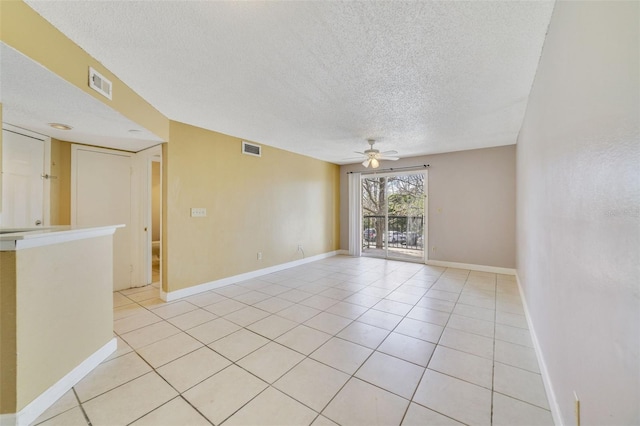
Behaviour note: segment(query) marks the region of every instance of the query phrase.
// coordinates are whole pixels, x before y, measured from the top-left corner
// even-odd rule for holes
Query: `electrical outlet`
[[[437,251],[437,247],[435,246],[432,247],[432,252],[436,252]]]
[[[258,252],[257,255],[257,260],[262,260],[262,252]]]
[[[207,212],[206,208],[191,208],[190,213],[191,217],[205,217],[207,216]]]
[[[303,251],[303,246],[302,244],[298,244],[297,252],[298,251]]]

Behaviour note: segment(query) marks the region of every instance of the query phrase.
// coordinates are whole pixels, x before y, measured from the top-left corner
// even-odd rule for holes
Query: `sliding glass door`
[[[362,188],[362,254],[366,256],[373,256],[393,259],[423,262],[425,258],[424,247],[425,236],[426,172],[379,175],[377,176],[362,176],[361,180]]]

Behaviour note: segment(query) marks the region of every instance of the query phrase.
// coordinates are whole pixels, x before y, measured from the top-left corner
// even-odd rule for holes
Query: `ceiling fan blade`
[[[361,157],[352,157],[348,158],[344,158],[339,161],[344,161],[359,162],[363,160],[363,158]]]
[[[381,160],[395,161],[400,158],[395,156],[399,153],[394,150],[392,150],[381,152],[373,147],[375,140],[370,139],[366,141],[368,142],[371,147],[363,152],[354,151],[355,153],[364,156],[364,160],[361,164],[365,167],[371,167],[375,169],[379,166]],[[346,159],[342,161],[349,161],[352,159]]]

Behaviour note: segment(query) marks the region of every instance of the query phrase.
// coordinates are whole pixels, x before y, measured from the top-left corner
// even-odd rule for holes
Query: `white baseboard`
[[[555,426],[564,426],[560,412],[560,408],[557,401],[550,376],[546,364],[535,330],[530,314],[519,276],[516,271],[515,275],[523,306],[527,323],[529,328],[533,344],[539,364],[540,369],[550,408]]]
[[[425,264],[432,266],[436,266],[452,268],[465,269],[482,272],[488,272],[501,274],[508,275],[516,275],[516,270],[512,268],[508,268],[489,266],[473,264],[469,264],[456,262],[452,262],[436,260],[427,260]]]
[[[167,302],[176,300],[239,282],[244,281],[287,269],[338,255],[338,251],[333,251],[318,255],[257,270],[197,285],[183,289],[170,292],[167,293],[161,290],[161,299]]]
[[[339,249],[341,250],[337,250],[336,253],[338,255],[349,255],[349,250]]]
[[[0,415],[0,426],[16,426],[29,425],[68,391],[117,349],[117,339],[113,337],[110,341],[87,358],[52,386],[37,397],[20,411],[14,414],[6,414]]]

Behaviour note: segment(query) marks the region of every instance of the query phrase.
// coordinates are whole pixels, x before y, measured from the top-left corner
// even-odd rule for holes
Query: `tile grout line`
[[[151,368],[151,370],[136,377],[111,389],[84,402],[87,402],[107,393],[124,385],[151,373],[155,373],[159,377],[170,387],[177,392],[177,395],[159,406],[154,408],[150,411],[145,413],[136,419],[128,423],[130,424],[149,414],[162,406],[163,406],[172,401],[178,397],[180,397],[184,400],[210,423],[213,425],[206,416],[205,416],[185,398],[183,397],[181,392],[165,379],[165,377],[160,374],[155,367],[148,362],[143,356],[138,353],[137,349],[132,348],[138,357]],[[198,350],[203,347],[200,347],[178,358],[181,358]],[[169,363],[169,362],[159,366],[161,367]],[[209,376],[202,381],[207,379],[212,376]]]
[[[461,421],[443,413],[414,401],[415,395],[416,394],[420,384],[423,380],[424,376],[429,369],[429,365],[432,359],[435,352],[440,345],[441,340],[447,325],[449,322],[460,297],[466,283],[467,278],[465,280],[465,284],[458,295],[455,303],[454,301],[454,307],[449,315],[447,321],[443,327],[443,331],[440,336],[437,343],[436,343],[432,354],[428,361],[424,371],[412,396],[410,402],[413,402],[418,405],[426,408],[441,415],[451,419],[457,422],[461,422]],[[431,370],[455,379],[465,381],[463,382],[470,383],[465,380],[455,377],[445,373],[442,373],[436,370]],[[446,272],[446,268],[442,273]],[[436,281],[433,285],[434,285],[438,282]],[[404,415],[403,418],[404,421]],[[408,411],[408,406],[407,411]]]
[[[357,373],[362,367],[371,357],[378,349],[390,334],[394,332],[394,331],[402,321],[401,319],[392,330],[390,330],[386,337],[375,347],[369,355],[353,373],[349,377],[345,382],[329,401],[325,405],[322,409],[321,413],[327,408],[336,397],[344,388],[351,379],[355,379],[360,380],[373,386],[384,391],[388,392],[401,398],[406,400],[408,399],[391,391],[383,388],[375,384],[369,382],[356,376]],[[401,424],[411,404],[413,398],[412,394],[412,398],[408,400],[407,408],[406,408],[400,421]],[[352,321],[353,322],[357,321],[357,318],[359,318],[371,309],[373,309],[373,306],[366,311],[362,314]],[[426,294],[431,287],[437,282],[437,280],[427,289],[426,289],[424,294]],[[409,310],[403,317],[403,319],[407,318],[408,313],[412,310]],[[409,362],[411,361],[402,360],[401,358],[393,357],[405,362]],[[412,309],[416,307],[418,302],[416,302]],[[426,366],[422,375],[420,381],[426,370]],[[351,343],[358,344],[353,342],[343,339]],[[419,380],[416,388],[417,389],[420,382]],[[331,366],[327,365],[327,367],[336,368]],[[423,295],[418,301],[425,296]],[[394,355],[384,354],[390,356]],[[383,297],[381,300],[385,300]],[[341,338],[337,336],[333,337]],[[405,282],[408,281],[409,277]],[[370,350],[371,348],[366,347]],[[438,279],[440,278],[441,274]],[[325,365],[327,364],[322,363]],[[415,389],[414,392],[415,395]],[[402,302],[397,302],[400,303]],[[412,336],[407,336],[410,337]],[[435,347],[434,350],[435,352]],[[380,352],[383,353],[385,352]],[[428,366],[428,361],[427,364]],[[338,370],[341,371],[343,370]]]
[[[310,409],[315,413],[317,413],[317,414],[314,419],[314,421],[319,417],[324,410],[331,402],[340,391],[344,388],[351,378],[354,378],[355,372],[349,377],[343,386],[339,389],[325,406],[319,412],[314,409],[301,401],[298,400],[294,397],[280,390],[273,385],[274,384],[306,359],[310,359],[316,362],[318,362],[330,368],[335,369],[344,373],[342,370],[336,369],[336,368],[323,363],[312,358],[311,359],[309,355],[301,354],[306,356],[300,361],[294,365],[275,380],[274,380],[273,384],[269,383],[252,373],[252,372],[245,369],[241,366],[234,363],[236,366],[242,369],[248,373],[254,376],[268,385],[264,390],[260,392],[250,400],[248,401],[237,410],[226,418],[222,423],[223,423],[233,416],[233,415],[239,411],[245,406],[255,399],[259,395],[266,391],[268,389],[272,387],[273,388],[277,391],[283,393],[283,394],[299,403]],[[336,333],[335,332],[329,340],[332,338],[340,338],[336,336],[339,333],[345,328],[352,323],[355,322],[355,318],[347,325],[341,329]],[[272,342],[276,344],[278,344],[290,350],[300,353],[294,349],[286,347],[287,346],[282,345],[275,341],[275,339],[271,339],[266,336],[261,336],[268,339]],[[240,360],[253,353],[263,347],[267,345],[269,343],[266,343],[266,344],[257,349],[242,357]],[[291,330],[287,330],[281,334],[276,337],[276,339],[287,333],[287,332]],[[326,310],[323,310],[309,319],[313,318],[321,313],[326,312]],[[303,323],[299,323],[297,326],[305,324]],[[374,350],[373,349],[372,354],[376,351]],[[334,305],[338,303],[339,303],[339,301],[334,304]],[[328,307],[326,308],[328,309],[332,306]],[[354,341],[349,343],[354,343],[355,345]],[[367,359],[372,355],[370,354],[368,358]],[[382,343],[383,342],[381,342],[378,346]],[[274,314],[272,315],[276,315],[278,314]],[[319,330],[317,331],[321,331],[323,330]],[[366,362],[366,360],[362,363]],[[364,312],[363,314],[360,315],[364,315]],[[305,322],[308,321],[307,319]],[[253,330],[248,330],[251,331]],[[343,340],[345,339],[340,339]],[[369,349],[371,348],[366,348]]]
[[[79,398],[75,389],[75,387],[72,387],[72,390],[77,402],[78,402],[78,405],[86,421],[88,426],[92,426],[91,420],[89,418]]]
[[[433,355],[438,347],[443,334],[447,324],[451,316],[453,311],[448,313],[448,317],[443,328],[443,330],[438,339],[438,344],[436,342],[431,355],[427,361],[423,371],[412,394],[406,409],[401,419],[400,424],[404,421],[410,409],[412,403],[422,406],[422,405],[414,401],[415,396],[420,385],[427,371]],[[427,290],[425,296],[431,288],[436,285],[446,270],[446,268],[432,284]],[[456,420],[452,418],[436,411],[432,410],[433,411],[452,419],[452,420]],[[431,410],[430,408],[424,407],[426,408]],[[417,306],[417,302],[415,306],[413,307]]]
[[[372,348],[366,347],[368,349],[372,349],[372,352],[371,353],[358,369],[353,373],[345,383],[338,391],[334,396],[323,408],[319,415],[320,415],[322,411],[326,408],[335,397],[344,387],[349,380],[353,378],[364,381],[364,382],[369,384],[377,388],[390,393],[406,400],[406,398],[391,391],[387,389],[385,389],[375,384],[368,382],[367,381],[355,376],[355,375],[368,359],[377,351],[379,347],[383,342],[380,342],[376,348]],[[336,338],[354,344],[361,346],[363,346],[357,343],[347,340],[336,335],[338,334],[343,330],[350,325],[367,312],[372,309],[374,309],[375,304],[371,307],[368,307],[367,310],[354,319],[352,319],[350,324],[347,325],[340,330],[336,333],[331,336],[331,338]],[[307,355],[303,354],[301,355],[305,355],[305,358],[281,375],[276,381],[280,379],[281,378],[298,365],[306,359],[308,358],[314,361],[322,364],[330,368],[335,369],[344,373],[346,373],[345,372],[323,362],[310,357],[311,354]],[[424,293],[417,302],[416,302],[412,305],[414,308],[418,305],[417,304],[428,291],[431,287],[436,284],[437,280],[432,283],[430,287],[426,288]],[[417,365],[422,368],[423,367],[419,365],[403,359],[393,356],[394,355],[385,354],[385,355],[391,356],[402,361],[411,363],[415,365]],[[241,366],[230,360],[232,362],[238,366],[240,368],[241,368],[261,380],[264,381],[264,380],[260,378],[251,372],[245,369]],[[314,411],[315,411],[313,408],[300,401],[299,401],[290,395],[286,394],[289,397],[306,406]],[[383,329],[388,332],[387,336],[388,335],[394,332],[394,331],[402,320],[391,330]],[[263,347],[267,345],[266,344],[262,346],[249,353],[242,358],[244,358],[252,353],[253,353]],[[266,336],[261,336],[271,340],[271,342],[278,344],[280,344],[279,343],[275,341],[275,339],[271,339]],[[326,309],[325,311],[321,311],[317,314],[310,318],[309,319],[313,318],[321,313],[326,312]],[[283,392],[273,386],[273,384],[269,384],[269,387],[274,387],[277,391],[281,392]],[[299,352],[294,349],[286,347],[287,346],[281,345],[288,349],[293,350],[299,353]],[[364,324],[372,326],[377,328],[381,328],[370,324],[362,323]],[[285,331],[285,332],[278,336],[277,338],[287,333],[289,331]],[[407,318],[407,316],[410,311],[402,317],[404,318],[402,319]],[[345,299],[337,301],[334,305],[343,301]],[[298,325],[303,325],[307,326],[307,325],[303,323],[299,323]],[[407,278],[404,282],[408,281],[413,275],[411,277]],[[407,407],[407,410],[411,402],[409,399],[409,403]],[[397,285],[396,289],[400,287],[402,284],[398,286]],[[321,330],[315,329],[322,332],[324,332],[325,331]],[[277,315],[277,313],[273,313],[272,315]],[[217,340],[220,340],[224,338],[224,337],[221,338]],[[398,303],[402,303],[404,302],[399,302],[395,301]],[[381,301],[385,299],[381,298]],[[412,335],[407,337],[412,337],[413,339]],[[378,311],[381,312],[386,312],[384,311]],[[248,330],[252,332],[254,331],[250,330]],[[386,299],[387,300],[392,300],[390,299]],[[394,291],[396,290],[392,290],[392,292]],[[359,305],[357,306],[361,306],[363,305]],[[423,339],[419,339],[417,340],[421,340]],[[426,372],[426,368],[425,366],[425,370]],[[329,309],[330,307],[326,308]],[[308,321],[307,319],[305,322]],[[259,333],[256,334],[260,335]],[[384,355],[384,352],[380,352],[383,353]],[[349,302],[344,302],[347,303]],[[350,319],[352,318],[347,318]],[[438,324],[433,324],[436,325]],[[443,329],[444,331],[444,326]]]
[[[286,372],[279,377],[279,378],[274,381],[274,384],[283,377],[294,368],[305,360],[308,359],[326,366],[326,367],[334,369],[343,373],[346,373],[342,370],[340,370],[323,362],[310,357],[310,355],[329,341],[333,338],[336,338],[354,344],[358,345],[358,344],[339,337],[337,335],[353,323],[359,318],[371,309],[372,309],[370,306],[367,310],[354,319],[346,318],[350,320],[350,323],[346,325],[339,330],[335,333],[325,342],[309,354],[302,354],[306,357]],[[319,412],[300,401],[299,401],[294,397],[290,395],[285,393],[289,397],[318,413],[314,420],[317,419],[333,400],[342,390],[351,379],[354,378],[359,368],[355,372],[351,374],[345,382],[337,391],[334,395],[322,408]],[[339,303],[344,302],[345,299],[339,299],[336,303],[326,308],[329,309]],[[373,349],[371,353],[367,358],[368,360],[372,354],[376,351],[377,347]],[[308,319],[313,318],[321,313],[326,312],[325,309],[314,316]],[[300,323],[299,325],[303,325],[308,321],[307,319],[304,323]],[[299,352],[294,349],[286,347],[294,351]],[[279,337],[287,333],[288,331],[279,336]],[[274,387],[277,391],[282,392],[278,389]],[[273,342],[278,343],[274,339]],[[366,363],[366,359],[362,364]],[[351,294],[353,295],[360,291]],[[352,296],[350,294],[347,298]],[[326,332],[321,330],[317,331]],[[382,342],[377,346],[379,347]],[[393,331],[391,331],[387,334],[389,334]],[[372,349],[367,347],[366,347],[368,349]],[[360,306],[362,305],[357,305]]]
[[[267,293],[263,293],[269,297],[263,300],[269,300],[272,298],[277,297],[278,299],[287,301],[292,303],[292,305],[274,312],[266,311],[253,305],[260,303],[262,301],[255,302],[254,304],[250,304],[236,300],[234,297],[240,296],[251,291],[256,291],[261,293],[259,290],[251,289],[246,292],[238,294],[234,296],[230,297],[226,296],[223,294],[212,292],[218,295],[225,298],[225,299],[218,302],[214,302],[213,304],[221,302],[227,300],[232,300],[247,305],[244,307],[230,312],[222,316],[215,314],[213,314],[217,317],[213,319],[223,318],[226,319],[225,317],[239,310],[244,309],[247,307],[253,307],[260,310],[270,315],[267,316],[275,315],[281,318],[290,319],[283,317],[281,317],[278,313],[290,307],[298,305],[305,306],[300,303],[301,302],[315,296],[319,296],[332,299],[336,302],[334,304],[324,309],[319,310],[319,312],[312,316],[306,319],[302,322],[297,321],[293,321],[297,324],[291,329],[286,330],[278,336],[272,339],[267,336],[268,342],[252,351],[246,354],[241,358],[238,361],[263,347],[269,343],[273,342],[295,352],[300,353],[294,349],[280,343],[276,341],[276,339],[292,330],[294,328],[298,327],[302,325],[324,333],[327,331],[315,328],[312,326],[305,323],[323,313],[327,313],[338,316],[347,319],[351,321],[335,333],[327,333],[331,335],[330,339],[335,338],[340,339],[353,344],[360,345],[359,343],[353,342],[345,338],[338,336],[343,330],[351,325],[359,319],[368,312],[372,310],[388,314],[395,315],[402,317],[398,323],[390,330],[382,328],[377,325],[366,323],[361,323],[368,325],[372,327],[379,328],[387,332],[386,337],[374,348],[372,348],[365,346],[368,349],[372,350],[372,351],[356,370],[353,374],[351,374],[345,383],[337,392],[334,396],[322,409],[319,414],[315,416],[314,421],[320,416],[322,412],[331,402],[344,387],[352,378],[356,378],[360,380],[364,380],[355,376],[362,367],[371,357],[374,353],[378,352],[412,364],[417,365],[411,361],[404,360],[393,355],[387,354],[378,350],[382,344],[388,336],[395,332],[398,326],[404,319],[409,318],[408,316],[412,310],[416,308],[422,299],[429,296],[427,294],[438,282],[443,276],[446,271],[446,268],[438,277],[429,287],[415,287],[418,288],[423,288],[424,291],[417,301],[412,304],[408,304],[404,301],[400,301],[392,299],[387,299],[387,295],[388,296],[399,289],[401,287],[405,285],[411,285],[405,283],[412,279],[419,272],[417,271],[403,279],[403,281],[399,284],[394,286],[392,290],[384,297],[373,296],[369,294],[365,293],[359,293],[364,290],[372,287],[388,289],[388,287],[378,287],[373,285],[377,280],[372,281],[372,282],[360,289],[354,292],[349,290],[345,290],[344,287],[340,288],[340,290],[349,292],[350,294],[341,299],[322,295],[321,293],[327,292],[329,290],[333,288],[337,288],[338,286],[344,286],[345,283],[349,283],[349,280],[341,281],[334,285],[330,286],[325,286],[327,288],[319,292],[314,293],[307,297],[296,302],[280,297],[279,296],[284,293],[297,290],[303,291],[299,289],[303,286],[288,287],[286,291],[273,295]],[[373,297],[380,300],[371,306],[364,306],[356,304],[356,306],[360,306],[367,309],[363,313],[354,318],[342,316],[343,315],[330,313],[327,310],[336,305],[340,303],[353,303],[351,302],[347,302],[344,300],[358,293],[362,294],[368,297]],[[393,302],[406,304],[412,307],[403,315],[399,315],[395,312],[391,311],[391,312],[375,308],[375,306],[385,300],[393,301]],[[209,345],[230,335],[236,332],[244,329],[252,333],[256,333],[254,331],[247,328],[249,326],[262,319],[257,320],[252,322],[244,325],[233,323],[240,327],[240,329],[219,338],[208,344],[203,343],[205,342],[198,341],[204,345],[194,350],[175,359],[178,359],[189,354],[206,346],[215,353],[218,353],[207,345]],[[193,304],[191,304],[195,306],[195,309],[184,313],[165,318],[158,315],[153,311],[153,309],[146,306],[140,305],[140,302],[134,301],[132,299],[132,302],[152,313],[155,315],[159,316],[160,319],[170,324],[169,320],[174,317],[201,309],[207,311],[204,308],[211,305],[200,306]],[[283,392],[273,386],[274,385],[263,380],[249,371],[236,364],[236,361],[229,360],[232,364],[237,366],[243,370],[263,381],[267,383],[267,387],[256,395],[249,401],[247,402],[241,407],[237,410],[240,410],[268,388],[271,387],[280,392]],[[301,354],[305,356],[302,360],[295,364],[285,372],[281,375],[273,382],[274,384],[280,379],[287,374],[298,365],[302,362],[307,359],[311,359],[324,365],[327,365],[327,367],[335,369],[336,368],[319,361],[315,360],[309,356],[316,350],[314,350],[309,355]],[[471,273],[467,272],[465,281],[465,285],[463,287],[460,292],[457,293],[457,297],[454,303],[454,307],[459,304],[476,308],[481,308],[474,305],[467,305],[466,303],[460,302],[460,298],[464,291],[464,289],[469,283],[470,274]],[[441,311],[437,309],[433,309],[429,307],[423,308],[439,312],[443,312],[448,314],[447,322],[442,326],[441,325],[442,329],[444,332],[451,317],[454,313],[453,310],[449,312]],[[497,324],[496,320],[497,312],[497,306],[494,310],[494,331],[493,335],[494,355],[495,359],[495,331]],[[406,410],[403,416],[403,420],[406,414],[416,392],[417,386],[410,399]],[[373,386],[380,389],[402,398],[407,399],[388,390],[378,386],[370,383]],[[447,347],[439,344],[442,338],[442,333],[441,333],[437,343],[435,344],[434,351],[440,346]],[[313,408],[307,406],[307,405],[285,393],[289,397],[298,402],[309,408],[313,411],[317,413]],[[431,360],[431,357],[428,362],[418,383],[419,384],[426,371]],[[198,326],[195,326],[188,329],[184,329],[177,327],[180,331],[180,333],[184,333],[188,335],[187,330]],[[494,302],[496,301],[497,295],[494,284]],[[441,326],[439,324],[434,324],[428,321],[416,320],[419,321],[426,322],[437,326]],[[474,320],[478,320],[477,318],[469,317],[465,315],[460,315]],[[315,281],[321,280],[326,277],[318,277]],[[137,350],[132,348],[132,350],[136,352],[137,355],[141,357]],[[471,333],[465,330],[458,330],[465,332],[476,335],[475,333]],[[184,399],[181,392],[178,392],[178,395]],[[493,373],[492,375],[492,393],[493,391]],[[162,365],[165,365],[176,360],[172,360]],[[151,366],[152,370],[155,372],[157,372],[155,368]],[[412,293],[407,293],[400,291],[401,293],[410,294],[416,294]],[[228,359],[224,355],[220,354],[223,358]],[[358,285],[362,285],[351,282],[351,284]],[[413,338],[416,338],[412,336],[404,335]],[[277,283],[272,283],[272,285],[277,285]],[[459,350],[454,348],[450,348],[454,350]],[[470,353],[469,354],[477,356],[477,355]],[[114,334],[118,335],[114,330]],[[369,383],[365,379],[364,382]],[[235,412],[229,416],[230,418]],[[127,332],[138,330],[136,329]],[[208,311],[207,312],[213,313],[214,312]],[[260,335],[259,332],[255,334]],[[148,364],[149,363],[145,360],[144,361]],[[206,377],[203,381],[208,379]],[[440,299],[433,299],[436,300],[442,300]],[[337,270],[335,273],[339,273]],[[121,295],[125,297],[127,295]],[[188,300],[187,303],[191,303]],[[226,321],[234,322],[230,320]],[[512,366],[516,368],[520,367]],[[455,378],[459,380],[463,379]],[[484,337],[486,336],[478,335]],[[469,352],[461,351],[467,353]],[[214,375],[218,373],[217,371]],[[225,422],[228,418],[224,420]],[[496,280],[496,277],[493,278]],[[449,376],[452,377],[456,378],[453,376]],[[332,274],[326,276],[333,275]],[[143,326],[142,328],[147,326]],[[399,333],[403,335],[405,334]],[[154,343],[150,343],[150,345]],[[145,347],[149,345],[145,345]],[[228,368],[228,366],[224,368]],[[314,281],[310,282],[313,283]]]

